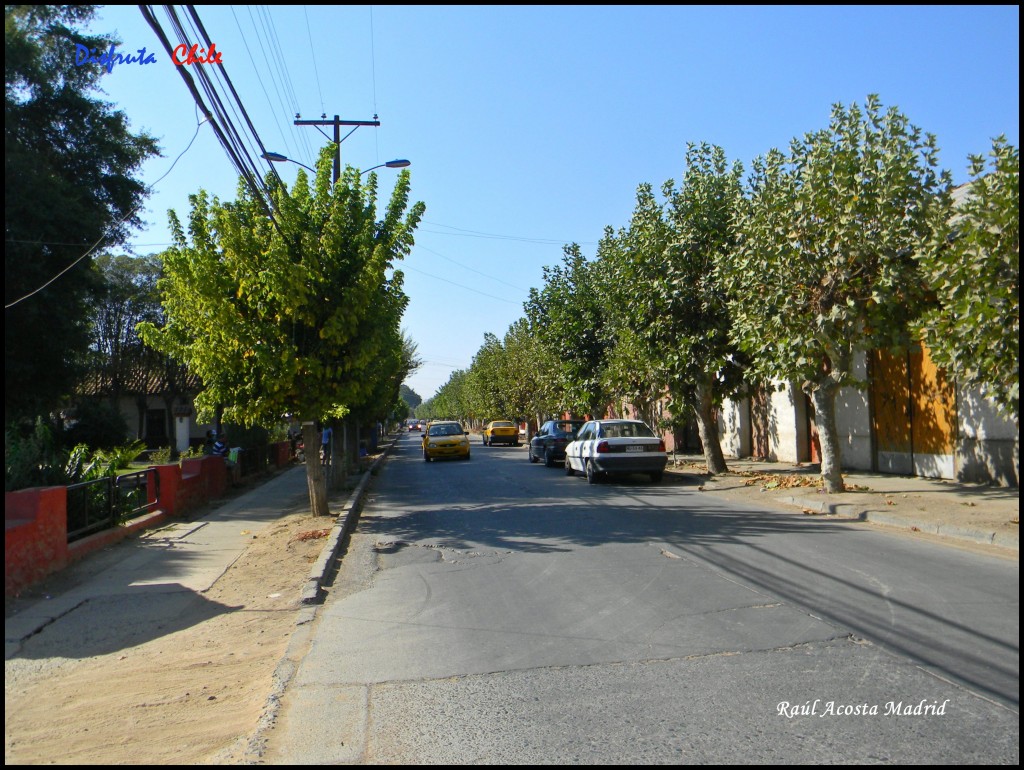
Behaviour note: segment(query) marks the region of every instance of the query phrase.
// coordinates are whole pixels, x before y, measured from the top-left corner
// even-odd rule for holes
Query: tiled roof
[[[158,368],[135,367],[122,375],[120,393],[127,396],[138,395],[148,395],[155,396],[173,393],[177,395],[183,393],[194,394],[202,390],[202,384],[198,376],[187,372],[184,367],[169,370]],[[94,396],[111,396],[114,390],[113,375],[108,371],[89,373],[78,390],[79,395]]]

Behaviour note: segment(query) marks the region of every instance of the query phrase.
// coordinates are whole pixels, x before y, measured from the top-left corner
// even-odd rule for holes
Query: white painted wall
[[[776,462],[799,462],[805,431],[801,421],[805,414],[803,406],[803,394],[791,383],[782,384],[782,389],[778,390],[779,382],[772,385],[774,389],[769,396],[769,422],[770,450],[769,459]]]
[[[723,452],[726,457],[740,458],[749,456],[751,452],[751,437],[749,399],[734,401],[726,399],[719,412],[718,424],[719,428],[719,436]]]
[[[1019,482],[1019,428],[1014,422],[1003,415],[992,402],[983,396],[979,390],[957,387],[957,400],[958,433],[956,443],[955,478],[962,481],[983,482],[995,482],[1007,486],[1016,486]]]
[[[871,418],[868,392],[866,388],[843,387],[839,391],[836,398],[837,429],[841,446],[841,465],[842,469],[865,470],[872,470]],[[867,379],[867,355],[861,352],[854,357],[853,376],[864,383]]]

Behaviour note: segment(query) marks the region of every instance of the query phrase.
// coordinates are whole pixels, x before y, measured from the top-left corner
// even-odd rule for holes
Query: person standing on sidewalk
[[[333,429],[328,425],[323,428],[322,434],[321,461],[322,465],[329,465],[333,446]]]

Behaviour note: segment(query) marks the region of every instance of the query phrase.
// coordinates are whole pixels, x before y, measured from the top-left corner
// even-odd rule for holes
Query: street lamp
[[[301,166],[315,174],[316,170],[302,163],[289,158],[282,154],[274,152],[265,152],[260,156],[271,162],[291,162]]]
[[[382,167],[393,168],[404,168],[411,165],[411,161],[404,159],[397,159],[383,163],[362,171],[360,175],[364,175],[374,170]]]
[[[315,169],[289,158],[282,154],[274,152],[265,152],[260,156],[271,162],[291,162],[301,166],[314,173],[316,173]],[[374,170],[382,167],[393,168],[403,168],[411,165],[411,161],[404,159],[395,159],[375,166],[360,173],[361,176]]]

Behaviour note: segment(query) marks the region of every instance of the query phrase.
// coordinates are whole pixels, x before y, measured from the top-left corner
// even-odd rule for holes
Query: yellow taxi
[[[487,424],[483,432],[483,445],[492,445],[496,443],[502,443],[516,446],[520,445],[518,428],[514,422],[510,421],[492,421]]]
[[[468,432],[464,430],[460,423],[452,421],[431,421],[427,425],[422,438],[423,459],[427,462],[440,457],[455,457],[470,460],[470,446],[468,436]]]

